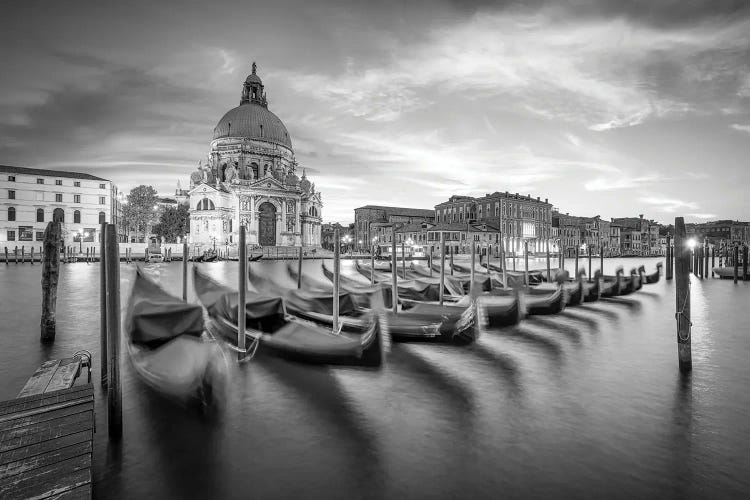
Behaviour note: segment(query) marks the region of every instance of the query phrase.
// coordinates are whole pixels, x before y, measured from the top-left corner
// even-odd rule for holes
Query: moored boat
[[[288,314],[282,297],[265,295],[249,292],[246,297],[245,312],[246,337],[251,346],[257,342],[257,353],[261,354],[265,352],[307,363],[376,366],[382,365],[389,342],[388,334],[377,315],[371,312],[366,320],[366,327],[360,335],[350,335],[334,332],[330,329]],[[216,282],[194,268],[194,286],[199,299],[212,319],[209,328],[231,343],[236,344],[238,333],[238,293]]]
[[[650,274],[644,276],[645,281],[643,282],[646,284],[654,284],[658,282],[659,281],[662,267],[662,263],[660,262],[656,264],[656,270],[654,273]]]
[[[219,347],[204,334],[204,322],[200,306],[187,303],[169,294],[158,285],[143,275],[142,271],[138,268],[127,308],[125,323],[126,345],[132,365],[139,378],[156,391],[179,400],[196,399],[205,405],[213,404],[224,385],[226,374],[226,362]]]

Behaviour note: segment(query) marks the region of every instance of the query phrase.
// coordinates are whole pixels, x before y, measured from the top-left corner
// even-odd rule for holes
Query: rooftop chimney
[[[545,198],[545,203],[548,203],[548,198]]]

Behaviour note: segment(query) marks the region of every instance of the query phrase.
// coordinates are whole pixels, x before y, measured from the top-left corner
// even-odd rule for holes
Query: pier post
[[[505,246],[503,242],[502,233],[500,233],[500,242],[501,264],[503,288],[507,290],[507,282],[506,263]]]
[[[184,301],[187,301],[187,285],[188,265],[188,261],[189,247],[187,242],[183,242],[182,257],[182,297]]]
[[[453,259],[453,245],[451,245],[450,248],[450,271],[451,277],[454,273],[453,266],[454,257]]]
[[[18,264],[18,248],[16,245],[14,249],[14,254],[15,264]]]
[[[25,246],[24,244],[21,248],[21,263],[24,264],[25,262]]]
[[[392,284],[392,310],[394,314],[397,314],[398,293],[397,278],[396,244],[395,231],[395,226],[393,231],[392,246],[391,266],[392,272],[391,271]],[[371,271],[374,272],[374,267]]]
[[[512,252],[512,270],[515,271],[516,271],[516,259],[517,253],[514,247],[514,249]]]
[[[686,232],[683,217],[675,217],[675,226],[676,274],[676,306],[677,340],[679,367],[681,372],[688,372],[692,370],[691,347],[690,294],[690,280],[689,273],[690,251],[686,243]]]
[[[86,263],[88,264],[90,260],[90,256],[89,255],[90,251],[88,247],[87,247],[86,251],[86,255],[85,260],[86,258]]]
[[[33,265],[34,263],[34,248],[32,245],[30,252],[30,264]]]
[[[671,246],[671,235],[667,235],[666,240],[666,265],[665,280],[671,280],[673,276],[673,261],[672,256],[673,250]]]
[[[747,279],[748,261],[748,249],[747,245],[743,243],[743,258],[742,262],[743,262],[742,268],[743,272],[742,277],[743,275],[743,281]]]
[[[374,277],[375,249],[375,245],[373,245],[371,254],[370,259],[371,275],[370,279],[371,285],[374,285],[375,281],[374,282]]]
[[[561,271],[565,271],[565,251],[564,247],[560,246],[559,251],[560,263],[560,267]]]
[[[549,241],[547,238],[546,243],[546,260],[547,280],[548,282],[552,282],[550,263],[550,254],[549,245]]]
[[[54,341],[56,333],[56,309],[57,289],[59,273],[59,267],[60,259],[58,249],[59,242],[62,237],[62,230],[59,222],[49,222],[44,234],[44,247],[42,277],[41,283],[42,287],[41,341],[46,342]]]
[[[714,271],[713,270],[715,266],[715,244],[711,246],[711,276],[713,279],[714,275]]]
[[[246,227],[241,223],[239,227],[238,258],[239,269],[238,278],[238,310],[237,314],[238,332],[237,347],[238,345],[238,361],[240,361],[245,357],[246,351],[246,305],[246,295],[247,285],[246,285],[248,273],[247,268],[248,264],[247,260],[246,231]]]
[[[573,276],[577,275],[579,268],[579,247],[580,246],[576,245],[575,252],[575,265],[574,269]]]
[[[297,274],[298,272],[297,281],[297,289],[301,289],[302,279],[303,254],[303,247],[301,246],[300,245],[298,255],[298,259]]]
[[[5,262],[7,266],[9,263],[8,250],[7,245],[5,248],[4,246]]]
[[[709,261],[709,252],[708,239],[704,240],[704,247],[703,251],[704,255],[704,278],[708,278],[710,276]]]
[[[402,254],[402,273],[404,281],[406,279],[405,260],[405,244],[403,240],[401,244]]]
[[[100,264],[99,268],[100,278],[100,295],[99,299],[100,315],[100,363],[101,385],[107,387],[108,373],[107,328],[107,299],[106,292],[107,288],[106,279],[106,230],[107,224],[102,222],[100,232]],[[117,260],[119,266],[119,255]]]
[[[433,261],[433,245],[430,245],[430,251],[428,260],[429,276],[433,278],[433,271],[432,267]]]
[[[471,264],[470,273],[470,294],[473,294],[475,285],[474,283],[475,277],[475,266],[476,246],[476,242],[472,239],[471,246],[471,253],[470,266]]]
[[[588,273],[587,280],[590,284],[591,281],[592,269],[592,248],[590,244],[587,249],[588,257]]]
[[[736,284],[738,280],[738,269],[739,265],[738,261],[739,253],[739,249],[737,245],[735,243],[733,251],[733,257],[734,271],[733,275],[734,283]]]
[[[600,250],[599,248],[600,254],[600,270],[602,277],[604,274],[604,246],[603,241],[600,241]],[[589,280],[591,279],[589,276]]]
[[[439,302],[442,307],[444,300],[444,293],[445,271],[445,234],[441,230],[440,235],[440,253],[441,257],[440,278]],[[395,296],[393,299],[395,304]]]
[[[491,254],[492,246],[490,242],[488,242],[487,247],[486,253],[486,257],[487,275],[489,283],[489,291],[492,291],[493,285],[492,281],[492,277],[490,265],[491,259]]]
[[[106,273],[107,326],[108,334],[107,344],[108,354],[108,378],[107,382],[108,402],[108,431],[110,439],[120,439],[122,434],[122,399],[120,375],[120,291],[119,268],[119,252],[116,227],[114,224],[107,224],[105,235],[106,255],[105,259]]]
[[[524,265],[525,263],[524,272],[524,281],[526,286],[528,287],[529,285],[529,276],[528,272],[529,268],[528,261],[528,242],[526,239],[524,242]]]

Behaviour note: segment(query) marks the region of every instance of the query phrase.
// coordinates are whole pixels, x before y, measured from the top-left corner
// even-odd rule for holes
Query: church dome
[[[292,143],[285,125],[276,115],[260,104],[249,102],[236,107],[228,111],[220,120],[214,130],[213,139],[228,138],[244,138],[275,143],[292,149]]]

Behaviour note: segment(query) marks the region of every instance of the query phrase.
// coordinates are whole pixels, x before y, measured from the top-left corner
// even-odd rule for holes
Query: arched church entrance
[[[259,207],[259,243],[263,246],[276,246],[276,208],[272,203],[264,202]]]

